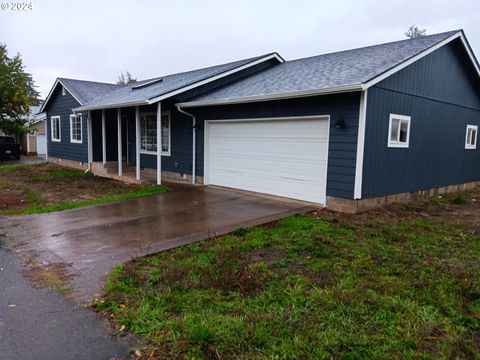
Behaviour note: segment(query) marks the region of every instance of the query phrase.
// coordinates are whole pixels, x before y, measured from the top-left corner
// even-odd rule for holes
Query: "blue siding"
[[[328,165],[327,186],[327,195],[352,199],[354,186],[358,129],[359,106],[360,98],[359,93],[331,95],[245,104],[229,105],[191,109],[188,110],[195,114],[200,125],[197,131],[197,174],[203,177],[204,151],[204,120],[241,119],[273,117],[304,116],[315,115],[331,115],[331,121]],[[342,129],[335,128],[334,123],[341,115],[347,125]]]
[[[59,158],[85,162],[88,161],[87,128],[87,114],[83,114],[82,121],[82,143],[80,144],[70,142],[70,116],[73,112],[72,109],[81,106],[68,91],[63,96],[61,90],[62,86],[58,84],[46,108],[47,116],[48,119],[47,124],[48,139],[47,137],[48,155],[50,156]],[[60,124],[61,136],[61,142],[51,142],[51,116],[60,116],[61,126]]]
[[[480,180],[480,149],[472,150],[465,150],[466,124],[480,125],[480,99],[479,82],[464,51],[457,41],[436,51],[385,80],[368,90],[368,97],[362,191],[363,198],[420,190]],[[411,116],[410,145],[408,149],[387,147],[389,113]]]

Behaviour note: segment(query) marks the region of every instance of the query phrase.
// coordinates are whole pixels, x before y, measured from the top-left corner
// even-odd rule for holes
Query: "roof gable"
[[[476,109],[480,109],[480,82],[465,50],[460,39],[456,39],[424,57],[407,67],[384,79],[373,86],[383,89],[430,99],[447,103],[454,104]]]
[[[120,87],[119,85],[113,84],[89,81],[63,78],[57,78],[39,112],[43,112],[47,105],[52,98],[56,88],[60,85],[64,87],[80,105],[82,105],[96,98],[104,95]]]

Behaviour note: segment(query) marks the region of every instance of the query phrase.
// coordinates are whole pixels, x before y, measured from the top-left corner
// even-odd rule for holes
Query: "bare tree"
[[[413,39],[422,37],[427,35],[426,30],[427,29],[420,29],[414,24],[415,25],[411,25],[407,32],[405,32],[405,36],[408,38]]]
[[[125,71],[125,73],[123,72],[118,76],[117,81],[117,85],[124,85],[132,83],[137,81],[135,77],[134,79],[133,76],[127,71]]]

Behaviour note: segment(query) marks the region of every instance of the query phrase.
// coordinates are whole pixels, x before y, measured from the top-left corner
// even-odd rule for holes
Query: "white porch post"
[[[141,133],[140,121],[139,108],[137,105],[135,108],[135,125],[136,129],[135,133],[136,137],[136,179],[140,181],[140,168],[141,170],[140,163],[140,158],[141,140],[141,136],[140,131]]]
[[[118,155],[117,153],[118,159],[118,175],[121,176],[123,175],[123,170],[122,165],[123,167],[122,158],[122,134],[121,113],[121,108],[117,108],[117,141]]]
[[[88,162],[89,166],[92,164],[93,160],[93,151],[92,132],[92,124],[91,111],[88,111],[87,124],[87,134],[88,140],[87,138],[88,148]]]
[[[105,110],[102,110],[102,162],[104,167],[106,164],[106,134],[105,115]]]
[[[161,185],[161,159],[162,146],[162,142],[161,115],[161,102],[158,102],[157,105],[157,185]]]
[[[48,163],[48,145],[49,141],[48,134],[48,118],[46,118],[45,121],[45,126],[44,124],[45,132],[46,148],[46,154],[45,159]]]

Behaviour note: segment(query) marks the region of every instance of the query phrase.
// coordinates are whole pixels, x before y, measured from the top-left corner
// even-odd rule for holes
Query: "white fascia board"
[[[135,101],[122,103],[105,105],[89,106],[83,106],[76,108],[73,109],[74,112],[89,111],[107,109],[114,109],[126,107],[137,106],[147,105],[149,104],[147,101],[143,100],[141,101]]]
[[[471,60],[473,65],[477,72],[480,78],[480,66],[469,44],[466,38],[462,32],[461,37],[461,39],[464,46]]]
[[[150,99],[148,99],[148,104],[152,104],[161,101],[165,99],[195,88],[209,83],[220,79],[251,67],[271,59],[277,59],[281,64],[285,60],[275,53],[269,55],[235,68],[230,70],[208,78],[178,89],[161,95]]]
[[[83,104],[67,87],[57,78],[48,95],[46,99],[42,105],[40,109],[40,112],[42,112],[49,101],[55,89],[59,82],[81,106]]]
[[[367,89],[396,73],[415,62],[426,56],[456,39],[463,36],[461,32],[458,32],[449,37],[433,46],[420,53],[406,61],[374,78],[364,83],[364,88]]]
[[[360,94],[359,120],[358,133],[357,141],[356,164],[355,176],[354,189],[354,199],[361,199],[362,197],[363,168],[364,158],[365,138],[366,124],[367,100],[368,90],[366,90]]]
[[[277,94],[254,96],[208,101],[198,101],[179,103],[177,105],[187,108],[192,107],[196,107],[220,105],[234,104],[256,102],[287,99],[320,95],[324,95],[340,93],[361,91],[365,88],[360,84],[353,84],[355,85],[342,86],[323,89],[311,90]]]

